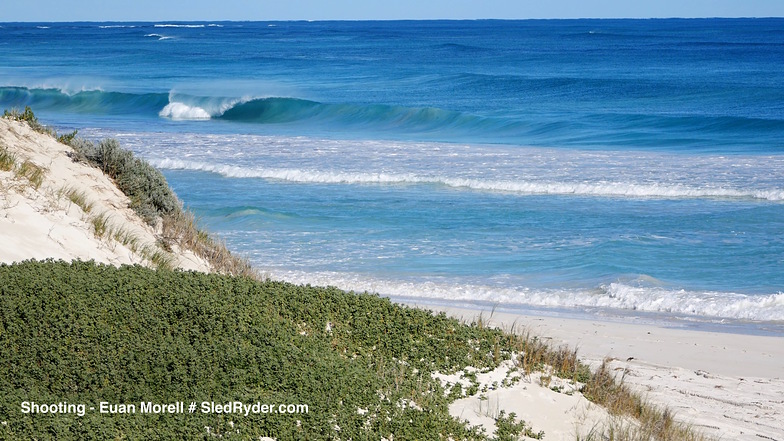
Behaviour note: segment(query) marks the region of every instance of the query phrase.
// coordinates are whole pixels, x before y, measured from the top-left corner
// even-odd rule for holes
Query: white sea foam
[[[71,97],[82,92],[103,92],[104,90],[102,87],[85,84],[91,80],[72,79],[74,80],[57,80],[54,82],[46,82],[28,86],[29,89],[56,89],[61,93],[70,97]]]
[[[158,40],[164,40],[171,39],[175,38],[171,36],[167,36],[155,33],[150,33],[152,34],[146,34],[145,37],[151,37],[158,38]]]
[[[731,188],[693,187],[684,185],[646,184],[619,182],[556,182],[513,180],[489,180],[434,176],[425,176],[409,173],[319,171],[315,170],[254,168],[176,159],[162,159],[154,162],[157,167],[168,169],[181,169],[214,172],[230,178],[257,178],[302,183],[347,184],[415,184],[440,185],[453,188],[486,191],[515,193],[525,195],[576,195],[598,197],[660,198],[674,199],[695,198],[738,198],[774,201],[784,201],[784,189],[756,189],[744,190]]]
[[[202,24],[155,24],[154,27],[159,28],[203,28],[206,26]]]
[[[462,284],[427,282],[408,282],[375,279],[357,275],[333,272],[321,272],[309,273],[297,271],[284,271],[268,270],[272,277],[295,283],[337,287],[358,292],[371,292],[394,297],[419,298],[438,301],[486,302],[512,306],[517,305],[562,308],[592,308],[672,314],[705,318],[762,321],[784,321],[784,293],[756,295],[706,291],[694,291],[645,286],[619,282],[611,283],[592,290],[568,289],[534,289],[522,287],[502,287],[473,284]]]
[[[159,116],[170,118],[176,120],[201,120],[210,119],[211,115],[207,111],[200,107],[194,106],[189,106],[185,104],[177,102],[167,104],[159,113]]]
[[[169,103],[159,112],[159,116],[169,118],[183,120],[202,120],[220,116],[229,109],[240,103],[253,99],[248,97],[242,98],[202,98],[185,95],[181,95],[173,91],[169,95]]]

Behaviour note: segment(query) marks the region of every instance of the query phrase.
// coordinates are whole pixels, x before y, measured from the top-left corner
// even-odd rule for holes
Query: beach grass
[[[630,440],[651,440],[660,441],[669,440],[702,441],[710,439],[689,425],[675,419],[675,414],[668,408],[655,405],[645,400],[640,394],[633,391],[623,380],[624,372],[620,379],[610,371],[609,364],[612,359],[605,359],[582,389],[582,393],[590,400],[605,407],[615,418],[609,423],[603,436],[589,437],[586,441],[593,439]]]
[[[111,230],[111,227],[109,221],[109,216],[105,213],[101,213],[91,217],[89,221],[92,227],[94,233],[96,237],[101,238],[105,237]]]
[[[4,147],[0,147],[0,171],[9,171],[13,170],[16,165],[17,159],[16,155],[10,152]]]
[[[84,213],[88,214],[92,211],[94,207],[94,203],[88,200],[87,193],[72,187],[63,187],[58,192],[60,197],[65,197],[71,202],[78,206]]]
[[[16,178],[25,178],[35,190],[38,190],[42,184],[46,173],[45,169],[26,159],[15,171]]]

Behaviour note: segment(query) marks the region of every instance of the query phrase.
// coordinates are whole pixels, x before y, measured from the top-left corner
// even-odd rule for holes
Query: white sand
[[[140,251],[144,246],[156,247],[156,232],[129,208],[130,200],[100,171],[87,165],[75,162],[67,155],[71,148],[58,142],[51,137],[32,131],[27,124],[0,118],[0,146],[16,156],[16,169],[9,171],[0,171],[0,262],[9,263],[30,259],[54,258],[69,261],[76,259],[89,260],[115,265],[128,264],[151,264]],[[107,214],[112,230],[126,232],[136,237],[139,245],[135,251],[119,242],[110,234],[98,238],[90,222],[93,216]],[[174,252],[175,266],[188,270],[209,271],[210,267],[206,262],[189,252]],[[36,190],[27,178],[15,172],[25,160],[45,169],[43,183]],[[84,193],[93,207],[88,214],[61,193],[69,188]]]
[[[580,359],[597,367],[605,357],[613,357],[611,368],[624,377],[625,382],[644,394],[651,402],[671,408],[677,419],[688,422],[705,434],[724,440],[784,440],[784,337],[760,336],[665,328],[652,325],[559,318],[494,312],[490,309],[438,308],[427,304],[428,309],[443,310],[449,315],[469,321],[475,321],[480,315],[492,325],[508,330],[529,330],[533,335],[546,336],[556,346],[577,347]],[[530,409],[529,418],[537,431],[537,422],[554,418],[558,414],[544,407],[545,400],[533,400],[521,395],[500,395],[500,409]],[[576,439],[574,435],[564,432],[562,437],[544,439]],[[460,415],[463,410],[455,410],[453,414]]]
[[[506,361],[493,371],[482,373],[475,370],[480,392],[455,401],[450,406],[450,414],[475,426],[483,427],[489,435],[495,432],[495,421],[503,410],[507,416],[514,412],[516,421],[523,420],[534,434],[544,432],[544,440],[568,440],[583,439],[593,430],[601,427],[610,417],[605,409],[590,402],[577,391],[580,385],[544,374],[540,372],[527,375],[511,361]],[[472,383],[461,373],[451,375],[434,375],[448,389],[457,383],[461,384],[464,392]]]

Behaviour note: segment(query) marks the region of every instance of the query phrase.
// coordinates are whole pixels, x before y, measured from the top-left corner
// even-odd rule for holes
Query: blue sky
[[[241,20],[416,19],[456,19],[487,18],[512,19],[537,18],[580,18],[589,17],[608,18],[637,17],[784,17],[784,0],[515,0],[394,0],[390,1],[352,0],[193,0],[176,1],[156,0],[4,0],[0,11],[0,22],[15,21],[88,21]]]

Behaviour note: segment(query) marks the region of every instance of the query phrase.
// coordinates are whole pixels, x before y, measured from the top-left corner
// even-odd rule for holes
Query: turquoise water
[[[94,138],[112,136],[162,169],[175,191],[204,224],[272,277],[442,303],[479,302],[584,314],[656,316],[695,322],[784,321],[784,20],[778,19],[651,20],[455,21],[413,22],[135,23],[0,24],[0,106],[31,106],[44,122]]]

